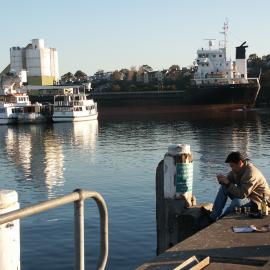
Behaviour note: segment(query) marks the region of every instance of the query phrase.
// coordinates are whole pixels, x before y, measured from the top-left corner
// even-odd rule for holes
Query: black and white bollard
[[[19,220],[16,220],[0,225],[0,270],[20,270],[20,225]],[[15,210],[19,209],[18,196],[17,192],[12,190],[0,190],[0,214],[4,214],[9,212]]]

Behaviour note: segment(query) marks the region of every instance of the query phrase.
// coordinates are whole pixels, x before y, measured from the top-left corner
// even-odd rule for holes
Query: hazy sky
[[[48,0],[44,1],[34,0],[18,0],[8,1],[0,0],[1,13],[0,72],[9,64],[9,48],[13,46],[25,47],[33,38],[45,38],[45,46],[58,49],[60,76],[69,71],[74,72],[79,69],[90,75],[101,69],[108,71],[146,64],[157,70],[169,67],[173,64],[177,64],[181,67],[191,65],[196,57],[196,50],[202,46],[206,47],[207,43],[204,39],[209,38],[222,39],[220,32],[226,17],[229,22],[229,54],[233,59],[235,56],[234,47],[239,45],[244,41],[249,42],[248,54],[255,53],[260,56],[270,54],[270,0],[218,0],[196,0],[191,1],[173,0],[95,0]]]

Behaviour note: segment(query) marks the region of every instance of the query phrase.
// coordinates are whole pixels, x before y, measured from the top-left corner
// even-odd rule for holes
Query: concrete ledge
[[[243,226],[254,225],[258,227],[265,225],[270,224],[270,218],[269,216],[263,219],[255,219],[242,215],[231,215],[224,218],[202,230],[166,251],[166,252],[155,258],[149,262],[142,265],[136,270],[171,270],[190,257],[195,255],[201,258],[203,257],[210,256],[210,265],[205,268],[214,270],[222,269],[226,270],[237,269],[241,270],[262,269],[270,269],[270,232],[260,233],[261,232],[243,233],[234,233],[232,230],[232,226]]]

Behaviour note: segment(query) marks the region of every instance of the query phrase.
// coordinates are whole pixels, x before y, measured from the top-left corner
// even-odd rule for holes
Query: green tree
[[[75,78],[73,74],[70,72],[67,73],[61,76],[61,82],[64,83],[69,83],[74,82]]]
[[[179,66],[180,65],[172,65],[168,70],[166,76],[169,79],[174,81],[181,78],[181,70]]]
[[[257,60],[260,58],[256,55],[258,54],[252,53],[254,54],[250,54],[248,60],[252,61]]]
[[[74,77],[79,81],[83,81],[87,80],[87,76],[88,77],[86,73],[85,73],[80,70],[79,70],[75,72]]]

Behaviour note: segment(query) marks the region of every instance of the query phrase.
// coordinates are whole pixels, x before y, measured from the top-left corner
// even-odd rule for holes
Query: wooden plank
[[[199,262],[196,257],[197,256],[193,256],[191,257],[185,261],[175,268],[172,270],[185,270],[183,269],[187,270],[195,264],[197,264]]]
[[[195,255],[191,257],[185,261],[180,265],[173,269],[174,270],[200,270],[209,265],[210,261],[210,257],[206,257],[206,258],[199,262]]]
[[[209,256],[207,257],[201,261],[196,265],[189,270],[200,270],[209,265],[210,263],[210,258]]]

